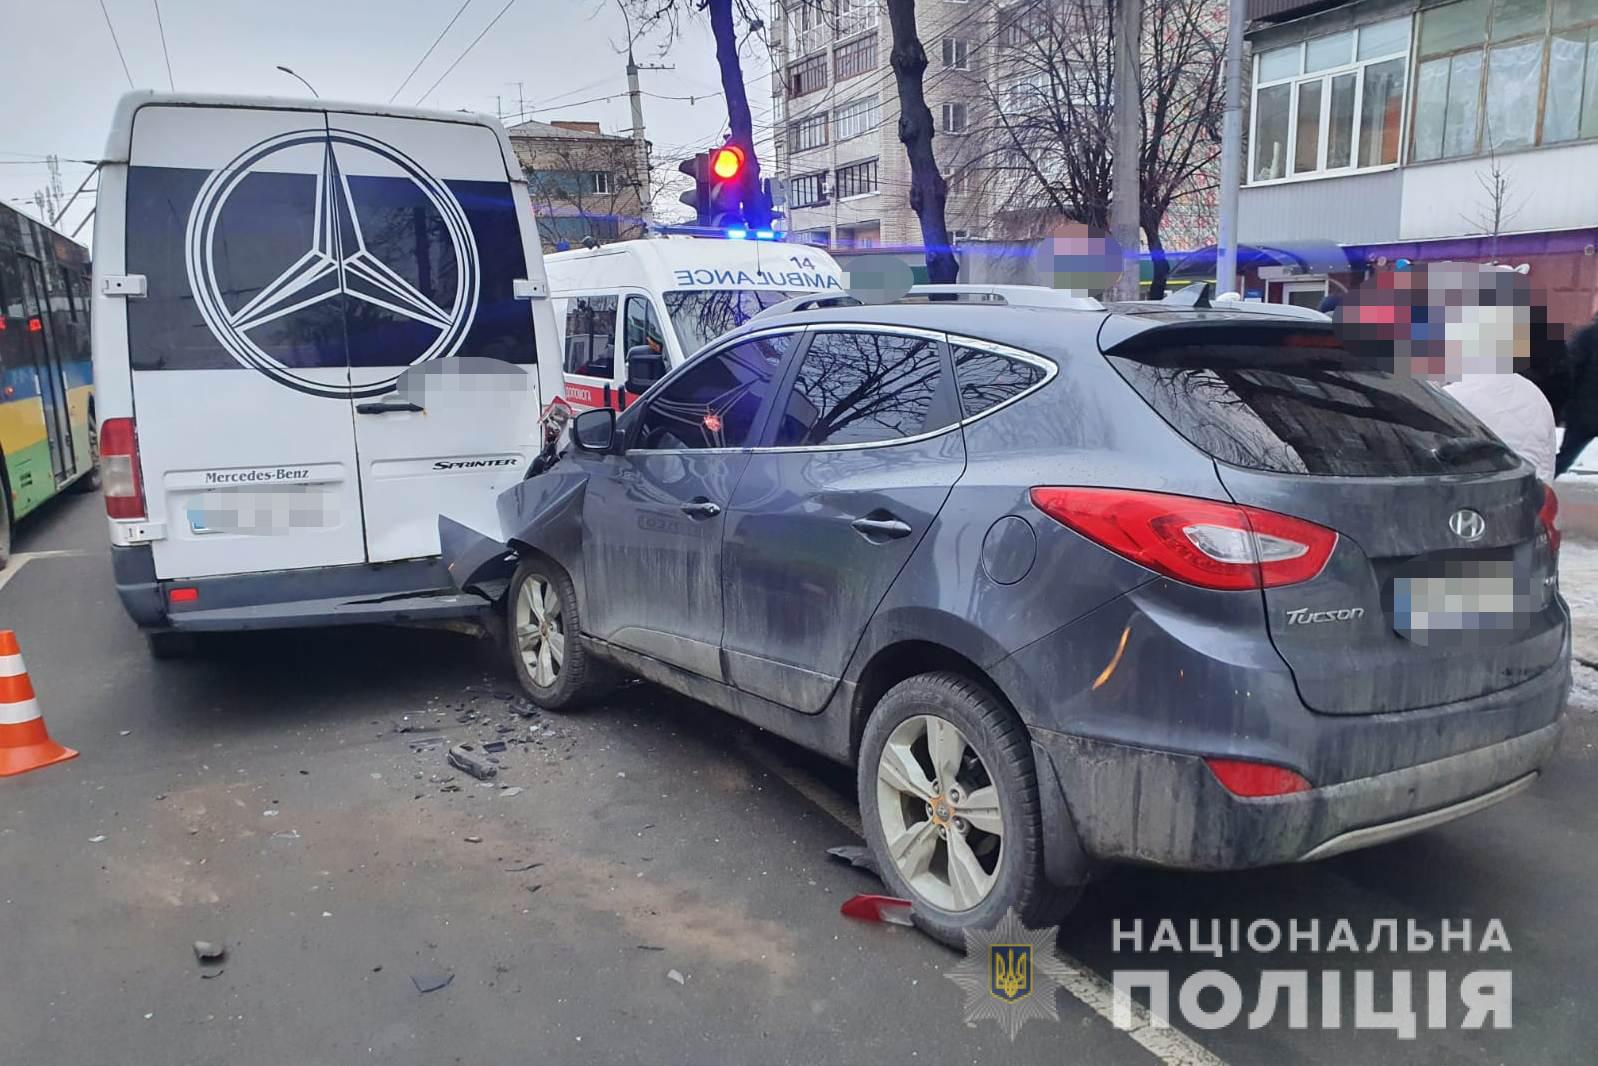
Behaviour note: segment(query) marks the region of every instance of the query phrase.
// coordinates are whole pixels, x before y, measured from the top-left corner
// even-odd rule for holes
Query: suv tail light
[[[1540,522],[1548,537],[1551,550],[1557,553],[1561,540],[1561,532],[1555,527],[1559,508],[1557,495],[1551,485],[1542,483],[1543,500],[1538,516]]]
[[[137,438],[134,420],[130,418],[111,418],[101,423],[99,435],[102,488],[107,515],[114,519],[141,519],[147,516],[140,478]]]
[[[1337,543],[1337,532],[1297,518],[1255,508],[1209,500],[1144,491],[1064,487],[1034,487],[1030,493],[1033,504],[1054,519],[1117,554],[1167,576],[1199,587],[1228,590],[1283,586],[1310,580],[1321,572]]]

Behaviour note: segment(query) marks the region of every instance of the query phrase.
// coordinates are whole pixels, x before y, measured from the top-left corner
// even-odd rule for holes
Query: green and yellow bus
[[[97,431],[93,397],[89,317],[90,265],[88,249],[14,209],[0,205],[0,489],[0,567],[9,555],[13,524],[68,487],[90,492],[97,484]]]

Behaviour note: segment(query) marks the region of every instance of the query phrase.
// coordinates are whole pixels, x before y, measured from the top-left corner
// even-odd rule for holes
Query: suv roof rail
[[[951,302],[976,303],[1018,307],[1100,311],[1106,309],[1099,300],[1077,293],[1034,285],[921,284],[913,286],[898,298],[875,306],[888,306],[912,303]],[[771,306],[753,315],[751,320],[828,307],[865,305],[866,301],[847,293],[816,293],[802,295]]]
[[[1012,284],[924,284],[913,286],[897,303],[930,301],[934,297],[948,297],[961,302],[988,303],[1019,307],[1101,311],[1106,308],[1099,300],[1081,293],[1036,285]]]
[[[808,293],[779,302],[763,309],[751,316],[750,321],[802,311],[828,307],[861,305],[863,301],[847,293]]]

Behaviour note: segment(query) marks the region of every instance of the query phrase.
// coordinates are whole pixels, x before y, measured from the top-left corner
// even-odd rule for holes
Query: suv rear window
[[[1444,473],[1480,473],[1513,469],[1518,458],[1458,403],[1426,383],[1373,367],[1318,334],[1303,336],[1304,346],[1295,346],[1293,334],[1271,343],[1158,344],[1144,337],[1132,352],[1117,350],[1106,357],[1141,396],[1184,437],[1220,461],[1246,468],[1278,472],[1346,476],[1399,476]]]

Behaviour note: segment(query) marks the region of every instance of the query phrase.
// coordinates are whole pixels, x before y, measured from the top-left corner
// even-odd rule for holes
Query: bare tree
[[[951,251],[946,219],[947,184],[937,164],[932,145],[934,122],[924,94],[924,73],[929,62],[917,32],[915,0],[885,0],[893,39],[890,57],[900,104],[898,135],[908,154],[911,176],[909,202],[920,222],[930,283],[953,283],[958,277],[958,262]]]
[[[563,220],[581,218],[583,234],[602,241],[636,238],[644,235],[640,196],[642,189],[632,142],[610,137],[565,136],[513,138],[529,181],[529,190],[537,218],[541,241],[549,248],[575,235],[563,229]]]
[[[981,186],[996,209],[1019,227],[1033,232],[1048,218],[1072,220],[1107,233],[1114,186],[1114,72],[1115,28],[1112,10],[1101,0],[1023,0],[1003,10],[982,80],[989,116],[977,133],[980,145],[963,160],[961,176]],[[1145,0],[1141,52],[1139,186],[1139,221],[1155,267],[1151,296],[1162,297],[1169,272],[1162,231],[1172,206],[1213,190],[1220,151],[1225,5],[1214,0]]]
[[[729,142],[742,150],[746,160],[742,178],[742,204],[745,224],[753,228],[765,228],[771,225],[771,207],[761,183],[759,161],[756,153],[752,118],[740,56],[741,43],[753,37],[763,37],[765,28],[757,0],[622,0],[637,22],[640,34],[663,29],[666,35],[663,51],[676,39],[682,13],[706,13],[714,40],[722,90],[728,109]]]
[[[1483,191],[1482,205],[1476,216],[1462,216],[1467,223],[1489,236],[1489,255],[1492,262],[1497,263],[1499,237],[1508,224],[1518,215],[1523,204],[1511,205],[1512,184],[1492,146],[1490,126],[1487,132],[1489,148],[1487,167],[1477,173],[1476,178]]]

